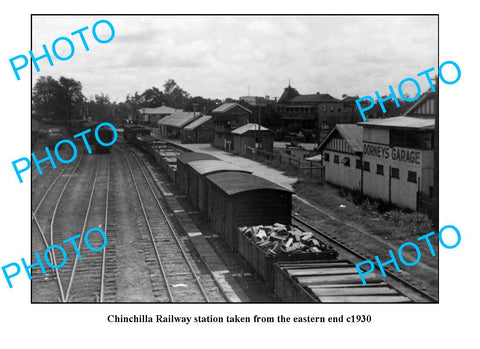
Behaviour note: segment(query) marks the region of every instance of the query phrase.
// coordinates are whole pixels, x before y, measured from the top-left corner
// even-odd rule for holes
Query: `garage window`
[[[367,172],[370,172],[370,163],[366,161],[364,161],[363,166],[363,170]]]
[[[329,162],[329,153],[325,152],[327,153],[324,153],[324,160],[325,162]]]
[[[344,166],[349,167],[350,167],[350,158],[348,157],[344,157],[342,163],[343,161]]]
[[[416,172],[412,171],[408,171],[407,181],[413,183],[417,183],[417,181]]]
[[[384,166],[379,164],[377,164],[376,174],[380,175],[384,175]]]
[[[338,155],[334,155],[334,162],[335,164],[339,164],[339,156]]]
[[[393,178],[400,179],[399,174],[399,168],[396,168],[392,167],[391,170],[391,177]]]

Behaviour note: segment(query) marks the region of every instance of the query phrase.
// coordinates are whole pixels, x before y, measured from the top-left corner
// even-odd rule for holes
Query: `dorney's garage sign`
[[[381,159],[390,160],[412,164],[421,165],[421,152],[417,150],[395,147],[391,148],[391,147],[381,145],[364,143],[364,147],[363,152],[364,155],[376,157]]]

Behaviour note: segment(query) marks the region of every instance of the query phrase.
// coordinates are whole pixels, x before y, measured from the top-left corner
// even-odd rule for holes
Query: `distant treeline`
[[[207,99],[199,96],[193,97],[185,91],[172,79],[167,80],[163,86],[163,91],[155,87],[147,89],[142,93],[127,94],[125,101],[119,103],[111,101],[108,95],[101,93],[91,98],[86,98],[82,91],[82,82],[60,76],[59,81],[49,76],[42,76],[35,83],[32,93],[32,103],[33,113],[35,117],[58,123],[66,123],[71,120],[91,118],[93,120],[100,120],[118,123],[125,119],[135,117],[139,109],[146,107],[156,107],[164,105],[177,109],[191,111],[195,110],[204,113],[208,113],[223,102],[218,99]]]
[[[262,125],[281,132],[286,131],[291,132],[296,130],[281,130],[281,123],[280,116],[276,111],[273,104],[268,104],[261,106],[253,106],[229,97],[223,101],[219,99],[209,99],[198,96],[193,97],[179,86],[172,78],[163,83],[163,91],[156,87],[152,87],[140,93],[138,91],[132,94],[128,94],[123,102],[112,102],[108,95],[101,93],[91,98],[86,98],[82,91],[82,82],[61,76],[58,81],[50,76],[41,76],[35,83],[32,93],[32,108],[34,117],[45,120],[49,120],[56,123],[66,123],[71,120],[85,119],[90,118],[95,121],[107,121],[118,125],[124,120],[130,118],[135,120],[138,115],[138,110],[145,107],[157,107],[163,105],[173,108],[199,112],[205,114],[209,113],[223,102],[236,102],[242,104],[252,111],[251,122],[258,122],[260,118]],[[368,118],[385,117],[401,115],[412,105],[401,100],[399,109],[391,100],[384,102],[387,113],[383,113],[378,103],[366,113]]]

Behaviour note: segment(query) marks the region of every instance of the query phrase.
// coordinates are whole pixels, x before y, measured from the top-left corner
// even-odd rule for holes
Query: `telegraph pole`
[[[260,104],[259,109],[259,114],[258,131],[258,137],[257,135],[258,141],[258,149],[262,148],[261,135],[261,111],[262,107]]]

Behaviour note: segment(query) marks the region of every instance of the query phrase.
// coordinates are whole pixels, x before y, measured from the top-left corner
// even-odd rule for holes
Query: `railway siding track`
[[[68,165],[58,172],[39,200],[35,205],[35,208],[32,213],[32,219],[37,230],[40,236],[45,249],[49,246],[54,244],[53,240],[46,233],[54,218],[54,214],[50,215],[50,213],[56,209],[45,205],[44,204],[46,199],[49,198],[48,202],[53,203],[56,208],[65,190],[78,169],[83,157],[83,151],[79,157],[76,164],[72,166]],[[59,269],[47,268],[44,276],[40,268],[34,268],[31,270],[32,278],[35,278],[35,282],[43,281],[48,282],[52,280],[56,280],[58,287],[58,300],[63,301],[64,297],[63,288],[60,277]],[[49,259],[55,264],[55,256],[52,251],[49,255]],[[32,234],[32,243],[33,241],[33,232]],[[72,171],[67,171],[68,168]]]
[[[210,276],[202,271],[198,263],[194,263],[195,259],[193,253],[188,245],[188,240],[181,237],[171,220],[171,216],[160,198],[161,194],[152,179],[148,177],[144,170],[142,162],[135,153],[124,149],[118,149],[125,159],[130,171],[131,176],[143,215],[143,225],[139,221],[139,226],[143,244],[146,262],[150,270],[150,276],[154,295],[159,302],[207,302],[214,300],[211,293],[219,293]]]
[[[67,165],[58,173],[42,196],[38,201],[32,214],[32,218],[42,238],[45,247],[55,244],[63,247],[68,255],[65,265],[58,269],[49,269],[46,275],[42,277],[40,268],[32,268],[33,284],[37,284],[42,281],[50,281],[55,278],[57,285],[57,301],[64,302],[72,301],[77,302],[98,302],[104,300],[104,293],[109,300],[114,300],[115,290],[115,240],[108,232],[108,217],[107,219],[110,173],[110,160],[105,167],[105,162],[109,155],[102,155],[88,158],[86,162],[82,164],[81,170],[77,171],[83,156],[83,152],[74,166]],[[85,232],[92,227],[100,227],[108,236],[107,248],[99,252],[92,251],[83,247],[83,240]],[[72,244],[63,244],[64,240],[80,233],[82,238],[76,241],[83,258],[79,259]],[[92,233],[89,237],[90,245],[97,248],[102,245],[103,239],[100,234]],[[63,258],[54,248],[49,255],[53,265],[58,265]],[[52,292],[42,301],[55,301]],[[86,201],[84,196],[88,194],[88,205],[84,205]],[[45,291],[40,285],[39,289],[41,294]],[[82,220],[83,224],[82,230],[78,225]],[[34,291],[32,297],[38,296]],[[43,286],[51,291],[51,287]],[[86,216],[81,218],[84,211]],[[94,177],[89,173],[95,173]],[[71,180],[76,177],[76,181]]]
[[[245,302],[252,301],[240,286],[235,277],[236,274],[232,274],[227,267],[223,258],[212,245],[208,235],[204,235],[204,227],[200,228],[199,222],[195,220],[196,211],[191,209],[190,203],[185,201],[185,196],[178,193],[175,185],[167,175],[159,168],[142,159],[142,157],[135,153],[142,163],[145,169],[152,181],[152,186],[157,189],[158,195],[169,209],[167,213],[179,233],[179,238],[186,247],[186,248],[196,252],[191,255],[198,265],[203,265],[207,269],[202,277],[204,283],[212,281],[210,285],[209,292],[212,301],[219,302]],[[217,293],[220,289],[221,294]]]
[[[115,275],[115,264],[110,262],[107,269],[106,260],[107,247],[98,252],[85,248],[85,233],[89,228],[98,227],[104,231],[107,236],[107,245],[111,251],[114,246],[114,239],[112,242],[111,235],[108,228],[109,224],[108,218],[110,195],[110,156],[99,155],[97,170],[81,234],[82,235],[78,243],[80,252],[82,257],[80,260],[76,254],[72,268],[65,296],[67,302],[104,302],[104,291],[107,289],[109,295],[113,294],[111,289],[116,284],[109,281],[107,288],[105,282],[106,275]],[[97,232],[89,235],[88,241],[90,245],[95,248],[100,248],[104,242],[102,235]]]
[[[389,278],[386,281],[415,302],[438,302],[438,299],[428,293],[415,285],[411,282],[400,277],[394,273],[384,268],[386,273]],[[328,234],[318,229],[306,221],[292,214],[292,220],[296,222],[299,227],[304,228],[317,234],[326,239],[338,249],[350,256],[350,259],[355,263],[368,259],[350,247],[334,238]],[[375,263],[377,270],[379,266]]]

